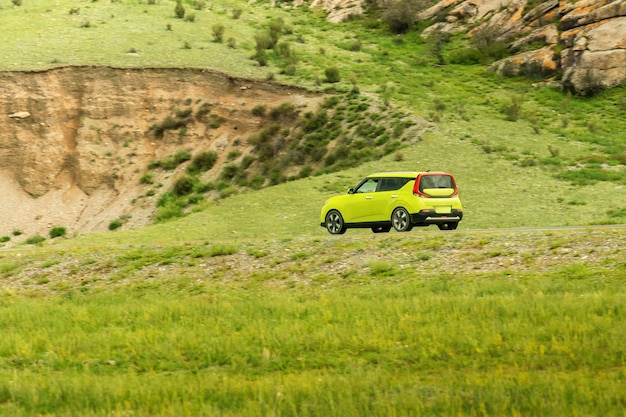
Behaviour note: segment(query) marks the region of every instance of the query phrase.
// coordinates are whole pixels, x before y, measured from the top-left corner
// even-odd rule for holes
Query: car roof
[[[371,174],[367,176],[369,178],[374,177],[385,178],[389,177],[398,178],[417,178],[418,175],[427,173],[430,175],[451,175],[444,172],[430,172],[408,171],[397,171],[395,172],[380,172]]]

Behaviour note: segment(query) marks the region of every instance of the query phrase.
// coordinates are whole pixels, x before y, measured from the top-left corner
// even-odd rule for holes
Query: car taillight
[[[413,192],[414,195],[420,197],[424,197],[428,198],[429,196],[419,191],[419,183],[420,177],[418,176],[414,183]]]

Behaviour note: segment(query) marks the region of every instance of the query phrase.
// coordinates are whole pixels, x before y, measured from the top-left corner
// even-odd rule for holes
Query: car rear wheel
[[[413,227],[410,220],[410,216],[407,210],[403,207],[399,207],[394,210],[392,214],[392,224],[395,230],[399,232],[405,232],[410,231]]]
[[[391,227],[392,226],[381,226],[377,227],[372,227],[371,229],[373,233],[386,233],[390,231]]]
[[[327,213],[325,220],[325,224],[327,231],[331,234],[342,234],[346,232],[346,227],[342,215],[336,210],[332,210]]]
[[[438,224],[439,229],[442,230],[454,230],[457,228],[458,224],[458,222],[449,222],[451,223],[446,223]]]

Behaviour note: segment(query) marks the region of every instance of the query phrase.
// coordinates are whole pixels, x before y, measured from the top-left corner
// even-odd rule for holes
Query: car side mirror
[[[348,191],[348,194],[353,194],[354,192],[354,188],[350,188]]]

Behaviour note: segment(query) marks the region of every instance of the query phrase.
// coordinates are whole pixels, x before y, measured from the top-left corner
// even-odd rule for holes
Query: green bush
[[[153,169],[160,168],[166,170],[172,170],[176,168],[181,164],[191,159],[191,152],[182,150],[177,152],[165,160],[158,160],[150,162],[148,168]]]
[[[188,172],[193,173],[198,173],[207,171],[211,169],[215,164],[218,158],[218,154],[213,151],[206,151],[201,153],[194,157],[191,163],[188,168]]]
[[[266,106],[264,105],[257,105],[251,109],[251,114],[258,117],[262,117],[265,116],[266,108]]]
[[[222,43],[225,30],[225,27],[221,24],[214,24],[212,27],[213,38],[215,42]]]
[[[26,239],[25,243],[28,244],[33,244],[33,245],[42,243],[43,242],[46,240],[45,237],[38,235],[34,236],[33,236]]]
[[[193,192],[196,181],[192,178],[188,176],[183,177],[178,179],[174,184],[172,188],[172,192],[177,196],[184,196],[189,194]]]
[[[326,82],[331,83],[335,83],[339,82],[341,78],[340,75],[339,69],[335,67],[330,67],[325,69]]]
[[[124,224],[119,220],[114,220],[109,223],[108,228],[111,231],[115,230],[121,227]]]
[[[154,179],[152,173],[148,172],[146,172],[140,177],[139,182],[142,184],[152,184],[154,183]]]
[[[175,218],[182,217],[184,213],[183,214],[183,209],[180,204],[176,201],[170,200],[162,206],[158,208],[155,214],[155,220],[157,223],[166,221]]]
[[[56,226],[52,228],[49,233],[50,238],[55,239],[53,238],[65,236],[66,234],[66,228],[61,226]]]
[[[4,236],[0,237],[0,243],[5,243],[11,240],[10,236]]]
[[[478,64],[482,62],[483,58],[481,51],[477,48],[471,47],[473,48],[465,48],[453,51],[449,55],[449,61],[451,64],[470,65]]]
[[[224,166],[220,175],[220,178],[226,180],[231,180],[235,178],[239,173],[239,166],[238,166],[234,164],[229,164],[225,166]]]
[[[177,0],[176,5],[174,11],[176,17],[180,19],[183,19],[185,15],[185,9],[181,1],[182,0]]]
[[[380,18],[388,25],[389,30],[393,33],[398,34],[405,33],[414,28],[417,23],[417,16],[419,11],[425,9],[428,4],[426,0],[392,0],[385,3],[385,7]]]

